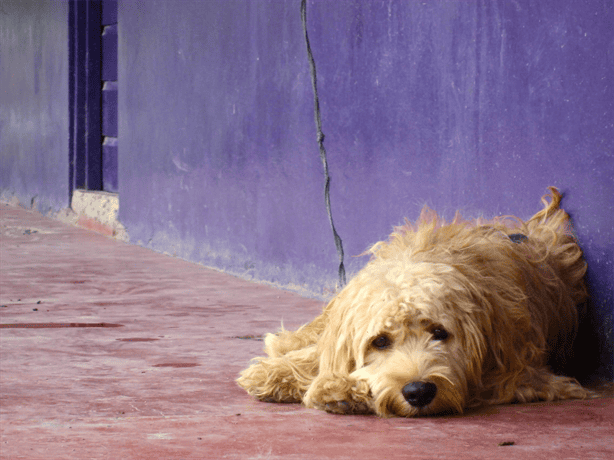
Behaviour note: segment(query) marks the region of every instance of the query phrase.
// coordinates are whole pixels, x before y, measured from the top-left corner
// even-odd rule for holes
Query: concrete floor
[[[293,405],[270,404],[254,401],[233,382],[239,372],[263,347],[257,336],[278,329],[281,319],[289,329],[312,319],[322,307],[321,302],[302,298],[295,294],[246,281],[55,221],[16,207],[0,204],[1,219],[0,288],[0,357],[0,457],[8,459],[152,459],[156,458],[355,459],[614,459],[614,399],[504,406],[468,413],[463,416],[410,419],[381,419],[371,416],[338,416]]]

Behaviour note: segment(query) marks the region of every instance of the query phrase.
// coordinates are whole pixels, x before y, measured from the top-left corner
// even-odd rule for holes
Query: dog
[[[571,349],[578,321],[577,307],[587,300],[587,290],[583,279],[587,268],[581,250],[573,236],[568,214],[560,208],[561,195],[555,187],[548,187],[549,193],[542,197],[543,208],[526,222],[512,216],[468,222],[457,213],[452,223],[446,223],[425,206],[417,223],[397,227],[387,241],[378,242],[369,249],[371,259],[328,304],[317,318],[295,331],[282,330],[265,336],[265,357],[256,358],[248,368],[242,371],[236,382],[251,395],[266,402],[302,403],[307,407],[343,414],[374,414],[384,417],[463,413],[467,408],[510,403],[586,398],[592,394],[574,379],[553,373],[548,366],[550,359],[564,359]]]

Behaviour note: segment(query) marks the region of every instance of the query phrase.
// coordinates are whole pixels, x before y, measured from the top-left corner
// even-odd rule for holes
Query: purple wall
[[[311,90],[296,2],[148,1],[119,3],[119,188],[122,199],[120,213],[134,242],[237,273],[283,284],[292,283],[318,289],[334,282],[336,255],[323,203],[322,169],[315,142]]]
[[[600,1],[430,2],[358,1],[308,1],[308,27],[318,72],[324,131],[332,179],[331,198],[335,223],[348,256],[358,255],[406,217],[415,218],[425,202],[450,217],[457,208],[470,216],[514,213],[527,218],[540,208],[539,199],[549,184],[565,192],[564,207],[571,213],[589,262],[594,304],[590,319],[600,335],[590,352],[597,355],[601,374],[612,375],[611,337],[614,278],[614,158],[614,85],[613,10]],[[245,276],[320,292],[335,287],[337,258],[323,200],[323,177],[315,136],[312,93],[299,10],[300,1],[223,1],[123,1],[119,5],[120,215],[134,242]],[[364,264],[364,258],[347,257],[350,272]]]
[[[29,207],[33,203],[42,212],[55,211],[69,206],[68,157],[68,9],[66,1],[20,0],[11,2],[3,1],[0,6],[0,192],[5,200],[15,196],[23,204]]]
[[[614,240],[614,9],[601,0],[436,1],[308,1],[308,28],[318,72],[324,134],[332,180],[331,197],[335,225],[343,241],[349,274],[365,264],[358,255],[407,217],[414,220],[425,203],[449,217],[458,209],[468,216],[501,214],[533,215],[548,184],[560,187],[588,262],[592,301],[584,334],[581,374],[613,376]],[[323,200],[323,178],[313,119],[313,99],[298,0],[141,0],[123,0],[118,3],[118,125],[120,216],[133,242],[253,279],[277,283],[320,295],[334,288],[337,281],[337,256]],[[26,205],[34,196],[41,211],[68,207],[68,6],[64,0],[2,1],[0,18],[0,190],[3,197],[15,195]]]

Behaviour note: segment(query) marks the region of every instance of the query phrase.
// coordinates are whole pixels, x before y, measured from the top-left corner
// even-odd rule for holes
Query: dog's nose
[[[411,382],[405,385],[402,390],[402,393],[407,402],[414,407],[423,407],[429,404],[434,399],[437,392],[437,387],[434,383],[428,382],[419,381],[415,382]]]

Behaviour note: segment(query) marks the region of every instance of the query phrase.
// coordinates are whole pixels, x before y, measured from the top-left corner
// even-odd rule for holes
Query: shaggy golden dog
[[[590,393],[574,379],[556,375],[547,367],[548,358],[568,352],[578,324],[576,306],[586,300],[587,294],[583,279],[586,269],[581,250],[572,236],[568,215],[559,207],[561,196],[555,187],[549,187],[550,194],[543,197],[544,208],[527,221],[509,217],[484,221],[466,222],[458,215],[448,225],[425,207],[417,224],[397,228],[387,241],[379,242],[369,249],[372,259],[326,307],[319,317],[295,331],[282,330],[265,338],[266,357],[257,359],[236,381],[251,395],[268,402],[302,402],[305,406],[343,414],[372,413],[382,416],[410,416],[459,412],[473,406],[588,397]]]

